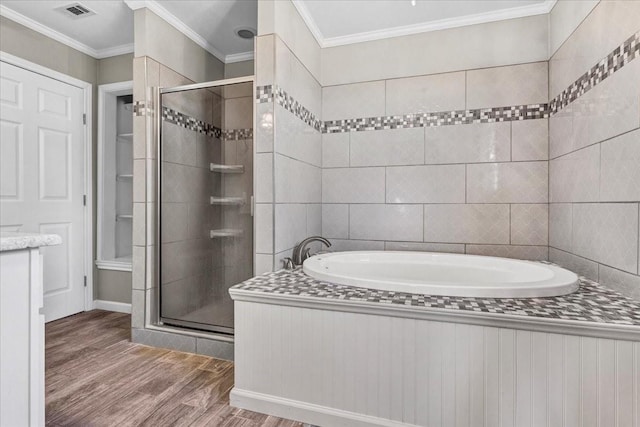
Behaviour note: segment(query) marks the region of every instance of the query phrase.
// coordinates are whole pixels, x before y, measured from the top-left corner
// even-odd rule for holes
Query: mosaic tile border
[[[634,34],[547,104],[536,104],[451,111],[420,113],[397,116],[384,116],[327,121],[323,122],[277,85],[265,85],[256,87],[256,103],[275,102],[315,129],[323,133],[339,133],[355,131],[381,130],[420,127],[430,127],[479,123],[490,123],[548,118],[565,107],[640,55],[640,32]]]
[[[472,298],[424,295],[368,289],[336,284],[317,280],[303,273],[301,269],[291,270],[282,270],[257,276],[231,288],[261,293],[310,297],[337,300],[344,300],[405,306],[467,311],[483,313],[501,314],[540,318],[570,320],[595,323],[640,326],[640,303],[626,297],[591,280],[580,278],[580,289],[566,296],[539,298]]]
[[[224,141],[249,139],[253,138],[253,128],[240,129],[223,130],[215,126],[177,111],[168,107],[163,107],[162,112],[162,120],[177,125],[189,130],[201,133],[211,137],[219,138]]]
[[[640,32],[637,32],[600,61],[552,100],[550,101],[549,110],[552,116],[603,81],[634,59],[640,57]]]

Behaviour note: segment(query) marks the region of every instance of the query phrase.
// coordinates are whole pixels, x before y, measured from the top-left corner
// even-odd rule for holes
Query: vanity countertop
[[[0,232],[0,252],[25,249],[30,248],[35,248],[45,246],[51,246],[58,245],[62,243],[61,237],[55,234],[26,233],[22,232]]]

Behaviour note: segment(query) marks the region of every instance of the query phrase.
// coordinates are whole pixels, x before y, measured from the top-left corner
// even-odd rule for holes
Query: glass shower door
[[[229,287],[253,276],[253,223],[252,214],[253,176],[253,83],[251,79],[234,79],[230,81],[215,82],[160,90],[162,114],[159,157],[160,196],[160,321],[165,324],[226,333],[233,333],[233,303],[228,293]]]

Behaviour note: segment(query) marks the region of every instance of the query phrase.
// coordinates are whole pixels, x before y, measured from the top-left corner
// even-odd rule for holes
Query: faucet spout
[[[331,243],[326,238],[319,236],[314,236],[306,238],[302,241],[294,248],[292,258],[294,265],[298,266],[303,264],[304,260],[310,256],[309,251],[306,247],[309,244],[313,242],[318,241],[322,243],[327,247],[331,247]]]

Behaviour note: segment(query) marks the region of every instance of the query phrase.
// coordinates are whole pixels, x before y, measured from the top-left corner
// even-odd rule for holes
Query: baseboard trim
[[[93,308],[103,310],[131,314],[131,303],[124,303],[112,301],[100,300],[93,300]]]
[[[415,425],[356,413],[279,397],[240,389],[234,387],[230,394],[230,406],[239,408],[319,426],[354,427],[368,427],[372,426],[389,427],[407,427]]]

